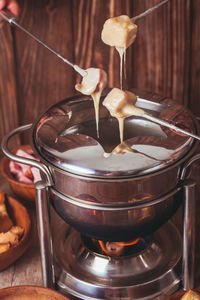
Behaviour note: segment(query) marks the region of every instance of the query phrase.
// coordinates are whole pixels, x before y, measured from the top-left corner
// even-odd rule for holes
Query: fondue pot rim
[[[62,169],[46,160],[38,151],[35,145],[35,141],[33,139],[33,135],[32,135],[34,128],[34,123],[31,128],[30,143],[32,148],[37,154],[42,164],[48,167],[50,167],[51,173],[54,169],[56,170],[60,173],[64,175],[68,174],[72,177],[79,178],[83,178],[87,179],[91,181],[121,182],[134,179],[137,180],[164,173],[180,164],[180,168],[182,163],[187,161],[190,157],[192,157],[196,148],[198,144],[198,141],[194,140],[190,148],[186,154],[178,160],[177,160],[173,163],[170,165],[166,166],[159,170],[153,171],[149,173],[140,175],[134,174],[133,174],[129,176],[121,176],[117,178],[115,177],[104,177],[82,175],[70,172]],[[180,172],[179,171],[176,178],[180,178]]]
[[[52,162],[48,155],[48,149],[47,152],[47,156],[45,156],[45,151],[44,154],[40,148],[42,146],[38,142],[36,138],[37,127],[42,117],[50,111],[59,104],[59,106],[67,101],[69,103],[76,99],[76,100],[81,102],[88,99],[81,95],[77,95],[70,97],[66,98],[53,105],[40,115],[35,121],[32,125],[30,129],[31,132],[30,137],[30,143],[34,151],[36,152],[42,163],[54,170],[62,174],[68,175],[75,178],[84,178],[93,181],[93,180],[111,182],[116,181],[118,182],[130,179],[142,179],[147,177],[161,174],[180,164],[188,159],[194,152],[195,147],[197,143],[197,141],[191,138],[190,146],[185,152],[182,157],[177,158],[173,161],[168,164],[163,166],[158,170],[156,165],[155,168],[156,169],[140,171],[137,173],[131,173],[123,174],[122,170],[122,173],[117,175],[111,171],[111,173],[102,174],[96,173],[79,172],[79,170],[76,174],[76,170],[64,168],[63,169],[62,164],[57,163],[56,160]],[[199,130],[197,121],[194,115],[188,110],[188,111],[193,122],[194,127],[197,134]],[[168,105],[157,102],[153,102],[154,104],[163,105]],[[144,100],[150,102],[152,100]]]
[[[88,201],[80,199],[77,199],[73,197],[64,195],[59,192],[55,189],[51,187],[51,192],[56,196],[69,203],[83,208],[90,209],[110,211],[116,211],[129,210],[140,209],[152,206],[168,199],[180,191],[182,188],[181,184],[175,188],[171,191],[158,198],[150,200],[145,200],[141,202],[123,203],[124,204],[120,203],[119,204],[115,203],[100,203]]]
[[[26,164],[38,168],[46,177],[48,186],[53,186],[54,184],[52,173],[52,168],[56,170],[60,173],[65,175],[67,174],[71,176],[71,177],[88,179],[91,181],[96,180],[104,182],[121,182],[134,179],[137,180],[162,174],[175,167],[178,165],[180,165],[179,171],[176,177],[180,179],[185,179],[185,177],[183,178],[180,173],[182,165],[180,164],[183,162],[187,162],[193,155],[196,148],[197,148],[198,143],[195,139],[193,142],[190,149],[188,151],[183,157],[176,161],[174,163],[159,170],[145,175],[135,176],[131,175],[126,177],[117,178],[105,177],[104,178],[100,177],[93,177],[75,174],[61,169],[52,164],[47,161],[36,151],[32,135],[30,135],[30,143],[32,147],[36,152],[39,158],[41,158],[41,162],[34,160],[21,157],[14,154],[9,150],[8,145],[9,140],[15,135],[23,133],[24,131],[31,130],[31,134],[35,125],[31,123],[29,124],[23,125],[14,129],[9,133],[5,136],[3,138],[1,143],[1,147],[4,154],[9,158],[14,161]],[[194,120],[196,124],[196,126],[198,121]],[[198,125],[197,128],[198,130]]]

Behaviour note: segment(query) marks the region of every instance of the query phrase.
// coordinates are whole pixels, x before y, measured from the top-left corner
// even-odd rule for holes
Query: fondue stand
[[[99,125],[100,139],[96,137],[94,110],[91,100],[85,96],[78,96],[62,101],[48,109],[35,123],[19,127],[6,136],[2,142],[2,150],[10,159],[39,168],[43,179],[36,183],[37,196],[36,203],[41,252],[41,258],[44,286],[57,289],[74,299],[125,299],[163,299],[181,287],[186,290],[194,287],[195,196],[195,182],[188,178],[188,170],[191,164],[200,158],[200,154],[194,154],[198,143],[190,137],[182,135],[139,117],[130,117],[125,120],[125,139],[128,149],[132,149],[133,153],[111,154],[112,150],[119,144],[119,138],[117,121],[109,116],[108,112],[101,104]],[[198,133],[196,120],[188,110],[171,100],[165,100],[162,104],[139,98],[136,104],[154,117],[172,122],[189,132]],[[31,141],[33,149],[40,158],[40,162],[16,156],[8,148],[8,142],[11,137],[31,128]],[[57,233],[53,245],[50,224],[50,202],[61,217],[66,221],[66,225]],[[176,227],[170,220],[182,202],[184,210],[182,238]],[[120,247],[121,254],[114,254],[115,247]],[[103,248],[110,249],[110,255]],[[105,152],[112,155],[104,157]]]

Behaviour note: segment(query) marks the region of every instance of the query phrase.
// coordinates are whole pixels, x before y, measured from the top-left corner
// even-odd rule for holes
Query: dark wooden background
[[[200,16],[200,0],[169,0],[169,2],[154,13],[138,21],[138,36],[133,46],[127,50],[127,88],[134,87],[158,93],[173,98],[191,109],[195,115],[200,116]],[[109,87],[119,86],[119,59],[116,51],[101,42],[100,35],[104,21],[111,16],[116,16],[121,14],[136,15],[159,2],[160,0],[51,0],[30,0],[24,1],[20,0],[21,12],[19,23],[64,56],[84,68],[91,66],[104,68],[109,74]],[[73,70],[56,57],[16,28],[12,28],[6,23],[0,31],[0,138],[16,126],[31,122],[48,107],[59,100],[74,94],[74,87],[77,77]]]
[[[127,50],[127,77],[126,88],[134,87],[153,92],[172,98],[188,107],[196,116],[200,116],[200,0],[169,0],[169,2],[151,15],[138,21],[138,36],[133,46]],[[109,74],[109,87],[119,86],[119,59],[117,53],[102,42],[100,36],[103,24],[108,17],[123,14],[133,16],[138,14],[162,0],[24,0],[20,0],[21,12],[19,23],[64,56],[84,68],[92,66],[104,68]],[[56,57],[16,28],[11,28],[9,24],[5,24],[0,30],[0,139],[12,129],[20,125],[32,122],[41,113],[48,107],[58,101],[75,93],[74,86],[78,78],[73,70]],[[194,178],[199,178],[200,168],[197,164],[194,170]],[[200,240],[197,233],[197,248],[199,250]],[[195,214],[200,215],[200,205]],[[198,266],[198,278],[200,278],[200,270]],[[198,250],[198,261],[200,261],[200,254]],[[198,194],[200,191],[200,185],[198,185]]]

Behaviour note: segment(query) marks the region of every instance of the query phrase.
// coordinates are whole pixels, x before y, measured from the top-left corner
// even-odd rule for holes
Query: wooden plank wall
[[[170,0],[167,4],[149,16],[138,21],[138,35],[135,43],[127,52],[127,73],[126,88],[134,87],[155,92],[175,99],[190,108],[195,114],[200,116],[200,62],[199,58],[200,50],[200,0]],[[101,30],[104,22],[108,17],[123,14],[134,16],[161,1],[159,0],[44,0],[32,0],[26,1],[20,0],[21,12],[19,23],[63,55],[84,68],[91,66],[104,68],[109,74],[109,87],[119,86],[119,59],[115,50],[103,44],[100,38]],[[31,122],[48,107],[59,100],[74,94],[74,85],[78,78],[71,68],[17,29],[5,24],[0,32],[0,138],[5,134],[18,125],[25,124]]]

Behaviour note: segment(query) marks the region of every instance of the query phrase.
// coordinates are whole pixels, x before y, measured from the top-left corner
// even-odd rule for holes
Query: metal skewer
[[[142,114],[141,116],[151,121],[160,125],[162,125],[171,129],[177,132],[179,132],[185,135],[189,136],[198,140],[200,140],[200,136],[198,136],[194,134],[184,130],[174,125],[162,120],[146,113]]]
[[[200,140],[200,136],[197,136],[197,135],[180,128],[170,123],[159,118],[155,117],[150,114],[146,113],[141,107],[141,111],[136,113],[135,109],[138,108],[140,108],[139,106],[137,107],[137,103],[136,102],[136,106],[132,105],[125,105],[123,108],[123,112],[129,116],[138,116],[149,120],[150,121],[168,128],[177,132],[179,132],[187,136],[189,136],[198,140]],[[152,103],[154,103],[153,101]]]
[[[11,25],[14,25],[20,29],[28,35],[33,39],[46,48],[51,52],[61,59],[70,66],[77,72],[82,76],[84,76],[88,73],[83,69],[78,66],[79,65],[74,64],[50,47],[40,40],[30,32],[27,30],[17,22],[15,17],[10,13],[5,10],[1,10],[3,11],[0,11],[0,17],[4,19],[6,21]],[[139,19],[151,13],[158,8],[170,0],[164,0],[158,4],[142,13],[139,15],[132,18],[131,21],[134,22]]]
[[[2,18],[10,24],[10,25],[14,25],[20,29],[28,35],[33,39],[46,48],[51,52],[61,59],[70,66],[77,72],[82,76],[84,76],[88,73],[83,69],[78,66],[79,65],[74,64],[67,59],[65,58],[53,49],[44,43],[31,33],[23,27],[17,23],[15,17],[8,12],[4,10],[2,11],[0,11],[0,17]]]
[[[84,76],[88,73],[83,69],[78,66],[79,65],[74,64],[67,59],[65,58],[53,49],[44,43],[31,33],[23,27],[17,23],[15,17],[8,12],[4,10],[0,12],[0,17],[7,21],[10,25],[14,25],[20,29],[40,44],[46,48],[55,55],[69,65],[77,72],[82,76]],[[200,137],[192,133],[186,131],[174,125],[160,119],[152,116],[148,114],[145,113],[141,116],[151,121],[160,125],[162,125],[171,129],[196,139],[200,141]],[[164,0],[158,4],[142,13],[139,15],[132,18],[132,22],[134,22],[139,19],[151,13],[155,10],[170,0]]]
[[[158,8],[163,5],[170,0],[165,0],[156,5],[152,7],[140,14],[132,18],[131,19],[131,20],[134,24],[135,22],[136,21],[141,18],[146,16],[151,13]]]

